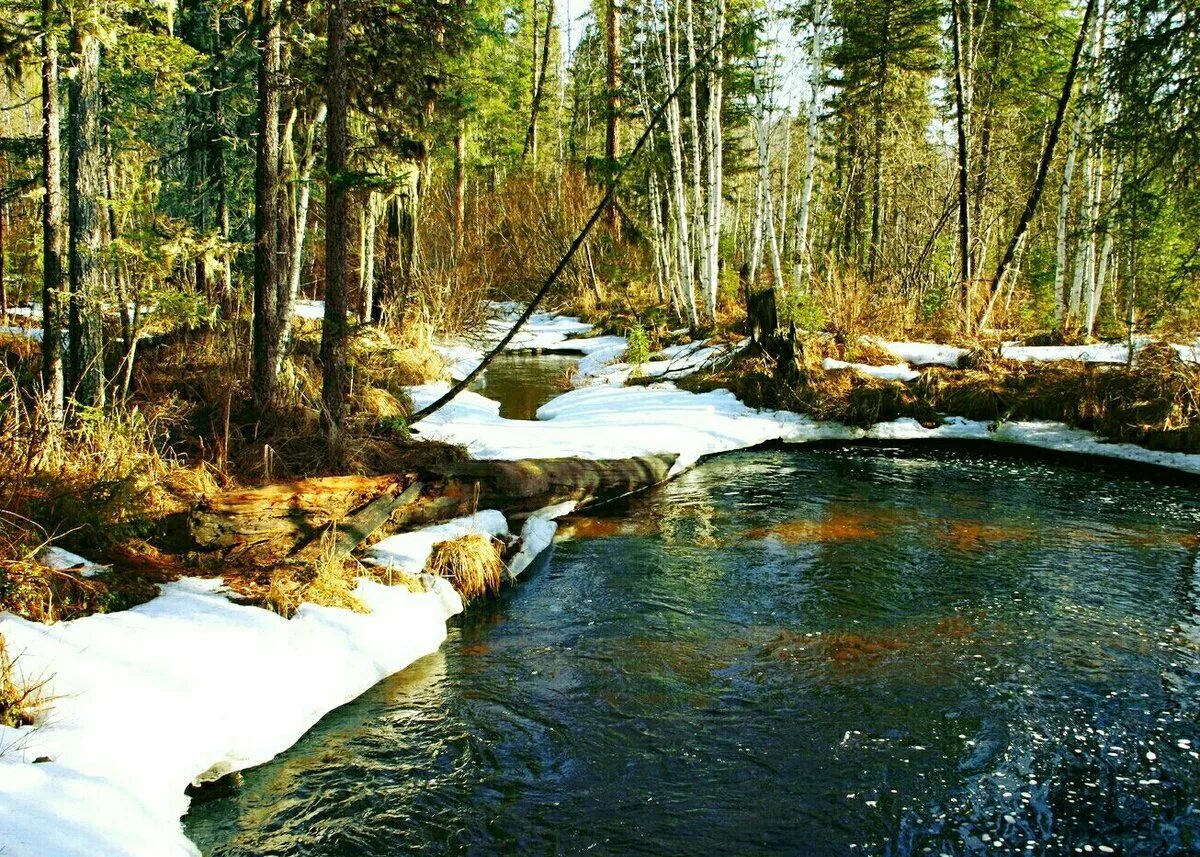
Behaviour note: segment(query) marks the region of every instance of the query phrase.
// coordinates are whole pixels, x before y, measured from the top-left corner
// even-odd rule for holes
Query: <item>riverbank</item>
[[[0,621],[18,682],[42,685],[46,703],[28,727],[0,727],[0,838],[14,854],[94,854],[160,855],[196,853],[180,829],[188,784],[260,763],[294,742],[321,716],[438,647],[462,601],[443,579],[419,576],[435,542],[469,533],[495,535],[508,524],[497,512],[383,540],[363,557],[381,569],[377,577],[358,580],[352,594],[369,612],[302,603],[292,619],[233,602],[218,579],[186,579],[164,584],[158,597],[132,609],[43,626],[5,614]],[[505,419],[498,402],[469,391],[411,428],[420,437],[457,445],[475,459],[627,459],[665,453],[676,457],[667,477],[677,475],[707,456],[774,443],[797,444],[826,441],[984,441],[1111,458],[1200,475],[1200,455],[1104,441],[1094,433],[1059,422],[932,415],[927,421],[908,415],[854,425],[778,408],[757,408],[717,384],[724,377],[734,386],[756,359],[742,342],[682,342],[667,346],[638,365],[621,362],[629,348],[614,336],[576,338],[592,331],[578,319],[540,315],[520,349],[576,352],[591,360],[574,388],[539,408],[536,420]],[[883,364],[883,378],[869,364],[821,356],[811,374],[859,388],[898,390],[942,370]],[[513,575],[553,538],[553,515],[567,512],[565,507],[528,519],[522,552],[508,567]],[[464,375],[483,354],[477,343],[442,343]],[[447,390],[444,382],[407,386],[403,392],[420,408]],[[388,586],[389,571],[399,568],[402,586]],[[661,378],[714,389],[693,391]]]
[[[6,855],[167,857],[199,854],[179,826],[189,804],[186,788],[265,762],[294,743],[325,714],[438,648],[446,635],[446,621],[463,610],[463,600],[445,579],[421,573],[435,545],[469,534],[508,536],[508,523],[498,511],[486,511],[431,528],[394,536],[375,545],[364,559],[378,570],[378,578],[360,577],[353,591],[364,612],[302,603],[290,620],[260,607],[238,604],[219,578],[186,578],[164,585],[156,598],[128,610],[46,625],[0,614],[0,633],[6,641],[17,683],[39,685],[42,701],[33,724],[18,728],[0,726],[0,842]],[[518,575],[551,541],[556,526],[548,516],[534,514],[521,530],[521,549],[507,566],[510,576]]]

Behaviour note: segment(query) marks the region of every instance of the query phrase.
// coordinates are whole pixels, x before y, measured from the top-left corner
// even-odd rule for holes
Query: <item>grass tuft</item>
[[[496,539],[480,534],[469,534],[464,536],[436,544],[426,565],[426,571],[448,579],[466,602],[485,595],[499,592],[504,567],[500,544]]]

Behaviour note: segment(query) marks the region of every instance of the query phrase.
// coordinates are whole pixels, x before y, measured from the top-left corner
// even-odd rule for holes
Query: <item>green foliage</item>
[[[641,321],[637,321],[628,329],[627,338],[628,343],[625,358],[626,362],[637,369],[649,361],[650,354],[649,349],[649,339],[646,329]]]
[[[816,296],[810,292],[790,289],[776,292],[778,318],[781,325],[786,327],[793,322],[799,330],[818,331],[824,328],[826,320],[825,315]]]

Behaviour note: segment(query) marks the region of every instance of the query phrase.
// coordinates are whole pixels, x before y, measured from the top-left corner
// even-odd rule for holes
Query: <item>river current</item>
[[[496,602],[471,605],[439,651],[328,716],[288,753],[257,769],[229,796],[198,804],[186,819],[188,832],[208,855],[555,854],[1200,854],[1200,496],[1193,485],[1147,480],[1130,469],[1084,460],[1056,462],[967,447],[904,448],[850,446],[743,452],[712,459],[667,485],[622,504],[564,522],[554,549]]]

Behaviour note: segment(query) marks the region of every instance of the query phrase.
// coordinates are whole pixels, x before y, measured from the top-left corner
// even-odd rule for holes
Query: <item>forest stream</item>
[[[454,623],[442,649],[331,714],[286,754],[250,772],[233,793],[197,804],[185,820],[188,835],[208,854],[580,853],[737,854],[1195,853],[1200,846],[1200,503],[1193,486],[1145,481],[1128,468],[1079,459],[1063,463],[968,447],[841,446],[741,452],[714,458],[659,489],[563,522],[555,547],[498,601],[475,604]]]

